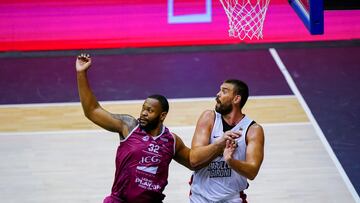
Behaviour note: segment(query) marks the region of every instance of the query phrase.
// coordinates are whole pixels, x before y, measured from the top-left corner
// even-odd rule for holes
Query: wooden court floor
[[[84,118],[79,102],[69,104],[33,105],[4,105],[0,107],[0,198],[1,202],[100,202],[110,192],[114,173],[114,160],[119,138],[115,133],[106,132]],[[282,96],[272,97],[251,97],[246,106],[245,113],[264,126],[266,140],[265,149],[265,158],[259,174],[255,180],[250,182],[250,186],[247,191],[249,202],[354,202],[350,193],[315,130],[295,96]],[[212,109],[215,103],[213,98],[185,99],[170,100],[170,110],[165,124],[174,132],[181,136],[185,143],[190,146],[195,123],[201,112],[206,109]],[[169,183],[165,191],[166,197],[164,202],[171,203],[188,202],[189,182],[191,171],[172,161],[170,168]],[[104,102],[100,103],[108,110],[114,113],[127,113],[137,117],[141,107],[142,101],[123,101],[121,102]]]

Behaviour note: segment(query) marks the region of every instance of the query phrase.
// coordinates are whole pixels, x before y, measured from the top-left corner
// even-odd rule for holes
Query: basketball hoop
[[[219,0],[223,6],[228,18],[229,22],[229,36],[232,37],[238,38],[242,40],[246,38],[252,39],[254,37],[258,39],[263,39],[263,26],[267,10],[270,0]]]

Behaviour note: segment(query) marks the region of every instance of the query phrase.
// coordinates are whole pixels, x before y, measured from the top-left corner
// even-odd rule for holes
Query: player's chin
[[[141,122],[140,121],[139,126],[143,128],[147,126],[147,123],[143,122]]]
[[[222,110],[221,105],[222,104],[217,103],[215,106],[215,111],[219,113],[221,113]]]
[[[148,122],[144,121],[139,120],[141,121],[139,121],[139,126],[142,128],[146,128],[148,126]]]

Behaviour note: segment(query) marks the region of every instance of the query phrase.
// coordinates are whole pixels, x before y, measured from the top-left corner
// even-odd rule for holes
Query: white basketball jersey
[[[239,192],[245,190],[248,185],[246,177],[240,175],[235,171],[230,168],[224,160],[224,157],[221,155],[213,160],[209,165],[201,169],[194,172],[193,177],[193,181],[191,187],[192,193],[200,195],[207,198],[208,200],[215,201],[225,200],[239,194]],[[254,120],[249,119],[246,115],[236,126],[231,129],[231,131],[239,131],[241,128],[243,135],[236,140],[238,145],[234,153],[233,158],[239,160],[245,160],[246,150],[246,135],[248,128]],[[215,112],[216,116],[214,125],[211,134],[210,143],[212,143],[223,135],[223,125],[222,121],[221,114]]]

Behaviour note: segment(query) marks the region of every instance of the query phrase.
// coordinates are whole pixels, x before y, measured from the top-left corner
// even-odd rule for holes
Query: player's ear
[[[167,112],[161,112],[160,116],[160,120],[163,121],[164,121],[167,115]]]
[[[241,96],[240,95],[236,95],[233,100],[234,105],[235,104],[239,104],[241,100]]]

